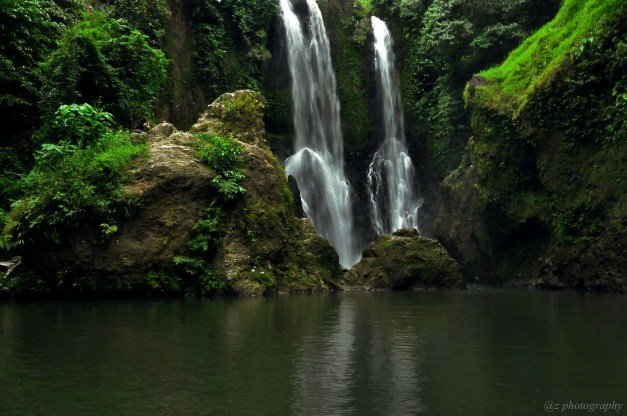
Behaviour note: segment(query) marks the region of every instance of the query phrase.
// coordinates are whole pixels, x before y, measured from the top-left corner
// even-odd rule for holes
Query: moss
[[[338,49],[336,61],[337,65],[338,86],[342,112],[342,120],[345,127],[346,140],[350,143],[357,145],[365,143],[372,129],[372,118],[370,112],[369,94],[370,88],[369,82],[368,67],[364,60],[368,54],[366,49],[365,40],[361,43],[355,39],[354,34],[356,27],[361,23],[353,18],[343,18],[340,23],[340,31]]]
[[[605,32],[626,14],[626,4],[620,0],[566,0],[555,18],[522,43],[518,48],[511,52],[506,60],[500,65],[480,73],[489,81],[487,86],[477,88],[475,100],[508,113],[518,113],[536,90],[551,83],[560,73],[573,57],[574,51],[579,48],[583,48],[586,41]]]
[[[571,285],[615,287],[617,270],[621,270],[620,235],[624,230],[627,187],[624,167],[627,162],[627,152],[624,142],[627,132],[623,118],[624,106],[617,96],[625,93],[624,54],[627,40],[618,17],[626,7],[614,1],[574,0],[566,2],[555,20],[534,34],[501,65],[484,73],[489,84],[465,91],[474,136],[468,146],[468,162],[447,183],[447,197],[463,217],[471,220],[466,224],[458,224],[459,251],[472,262],[473,272],[508,280],[521,276],[540,276],[546,287]]]
[[[353,145],[360,145],[365,143],[373,126],[369,100],[371,90],[369,68],[369,46],[366,41],[370,30],[369,18],[361,7],[355,7],[355,1],[345,2],[328,2],[320,5],[325,16],[325,23],[333,47],[331,52],[336,72],[338,87],[338,92],[341,108],[343,128],[346,142]]]
[[[419,236],[415,230],[402,230],[392,235],[384,236],[369,246],[364,253],[364,258],[347,274],[347,282],[352,285],[362,285],[372,288],[414,289],[423,288],[452,287],[463,287],[463,280],[459,266],[451,257],[447,250],[436,241]]]

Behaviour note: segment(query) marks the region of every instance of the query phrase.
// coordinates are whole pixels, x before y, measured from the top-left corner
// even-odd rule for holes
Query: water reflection
[[[422,355],[423,340],[416,334],[409,331],[398,331],[392,330],[390,334],[383,334],[384,328],[376,328],[371,339],[370,358],[370,383],[378,396],[373,409],[380,414],[409,415],[414,415],[423,412],[420,395],[421,389],[420,382],[420,367]]]
[[[348,407],[351,397],[351,388],[354,368],[353,357],[355,337],[355,302],[345,298],[340,304],[335,315],[332,319],[333,323],[324,326],[321,332],[309,333],[304,337],[299,357],[295,364],[295,399],[293,405],[293,413],[301,415],[336,415],[351,414]]]
[[[392,415],[518,415],[543,414],[542,405],[546,400],[619,401],[627,390],[627,325],[627,298],[619,295],[493,291],[464,292],[351,294],[250,299],[16,303],[0,303],[0,415],[72,415],[76,414],[155,415]]]

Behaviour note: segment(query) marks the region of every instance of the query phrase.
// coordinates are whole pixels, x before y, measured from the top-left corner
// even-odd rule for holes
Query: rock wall
[[[576,288],[590,290],[625,291],[627,264],[627,171],[626,131],[624,104],[615,98],[625,87],[625,72],[619,69],[624,63],[625,32],[620,30],[620,18],[608,19],[604,20],[602,33],[579,40],[541,76],[531,80],[537,83],[517,94],[507,93],[502,86],[508,78],[488,78],[487,85],[467,88],[467,102],[471,113],[473,137],[468,144],[463,162],[442,184],[443,205],[436,225],[436,235],[463,265],[469,278],[487,282],[539,288]],[[542,35],[551,36],[548,29]],[[537,60],[526,64],[538,65]]]

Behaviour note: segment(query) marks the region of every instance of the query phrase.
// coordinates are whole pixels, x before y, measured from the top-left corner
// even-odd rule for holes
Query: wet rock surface
[[[412,229],[404,229],[390,235],[384,235],[368,246],[363,255],[363,259],[346,274],[345,281],[349,286],[362,286],[368,289],[410,289],[415,290],[445,288],[464,288],[465,286],[460,266],[450,255],[442,245],[436,241],[419,235],[417,231]]]

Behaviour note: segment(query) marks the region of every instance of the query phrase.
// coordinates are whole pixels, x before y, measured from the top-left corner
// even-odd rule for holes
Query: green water
[[[0,303],[0,415],[489,415],[543,415],[544,402],[627,402],[627,297],[620,295],[487,290],[473,290],[464,292],[345,294],[257,299],[88,301],[82,302]]]

